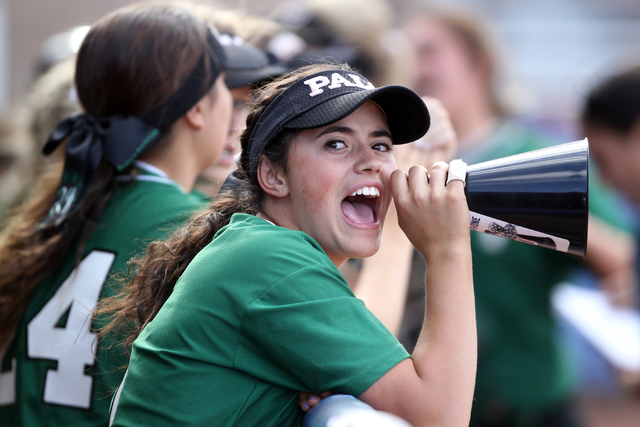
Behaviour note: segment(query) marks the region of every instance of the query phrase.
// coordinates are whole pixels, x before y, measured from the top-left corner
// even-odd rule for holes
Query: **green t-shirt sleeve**
[[[264,380],[284,387],[321,393],[327,390],[359,396],[385,373],[409,355],[397,340],[365,306],[362,301],[354,297],[337,270],[333,271],[322,265],[312,265],[287,275],[247,308],[243,319],[239,347],[243,350],[238,352],[235,362],[238,368],[263,376]]]

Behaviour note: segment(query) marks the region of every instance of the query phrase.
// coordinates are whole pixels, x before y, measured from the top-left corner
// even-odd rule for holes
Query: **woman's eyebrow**
[[[353,134],[354,132],[355,131],[351,128],[346,126],[330,126],[319,134],[318,136],[322,136],[329,133],[338,132],[342,133]]]
[[[352,128],[345,126],[330,126],[321,132],[318,136],[322,136],[329,133],[337,132],[349,134],[354,134],[354,130]],[[391,139],[392,135],[388,131],[383,129],[375,130],[369,134],[373,137],[387,137]]]
[[[387,137],[391,139],[392,139],[392,136],[389,131],[382,129],[380,130],[376,130],[371,132],[371,136],[374,137]]]

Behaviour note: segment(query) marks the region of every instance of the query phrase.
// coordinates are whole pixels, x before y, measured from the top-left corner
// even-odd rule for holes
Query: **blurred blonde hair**
[[[374,66],[374,73],[366,77],[377,85],[397,84],[404,83],[404,77],[399,72],[398,61],[403,62],[401,41],[396,40],[396,49],[386,49],[385,38],[390,36],[394,23],[394,11],[387,0],[304,0],[303,2],[340,40],[361,50],[363,57],[367,58]]]
[[[207,21],[212,23],[221,33],[226,33],[236,35],[240,37],[250,44],[262,49],[265,49],[270,39],[282,30],[281,26],[275,22],[265,17],[254,15],[238,9],[228,9],[216,4],[211,1],[177,0],[176,4],[189,10]]]
[[[14,126],[9,135],[4,138],[3,151],[12,155],[14,159],[11,166],[2,177],[0,181],[0,206],[4,208],[3,215],[7,209],[11,209],[24,201],[34,185],[37,176],[42,170],[46,164],[60,163],[60,174],[64,154],[64,150],[60,149],[46,157],[41,154],[41,149],[50,134],[62,119],[75,112],[80,110],[78,103],[70,97],[72,91],[75,68],[75,59],[69,59],[55,65],[36,80],[32,86],[25,102],[11,117]]]

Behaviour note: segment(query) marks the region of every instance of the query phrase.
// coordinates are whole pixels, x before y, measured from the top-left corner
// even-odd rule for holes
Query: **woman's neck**
[[[266,220],[274,225],[298,231],[305,231],[295,226],[290,222],[288,221],[282,221],[277,222],[273,219],[275,215],[270,215],[264,212],[264,208],[263,211],[260,211],[255,215],[259,218]],[[327,254],[332,263],[338,268],[346,261],[347,257],[335,257]]]
[[[200,172],[198,162],[195,156],[189,149],[189,144],[181,144],[177,139],[164,144],[156,150],[152,149],[142,154],[138,159],[160,169],[171,179],[177,183],[186,193],[190,193],[194,186],[197,178]]]

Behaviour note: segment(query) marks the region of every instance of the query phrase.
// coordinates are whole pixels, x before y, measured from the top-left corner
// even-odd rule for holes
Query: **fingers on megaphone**
[[[449,184],[450,182],[455,180],[463,182],[463,188],[466,184],[467,166],[465,162],[460,159],[454,159],[449,163],[448,168],[447,176],[445,186]],[[427,174],[427,181],[429,184],[431,178],[430,174]],[[442,163],[441,161],[437,163]]]
[[[463,161],[459,159],[453,159],[449,164],[449,168],[447,178],[445,185],[447,185],[452,181],[456,180],[462,182],[465,187],[466,183],[467,164]]]

